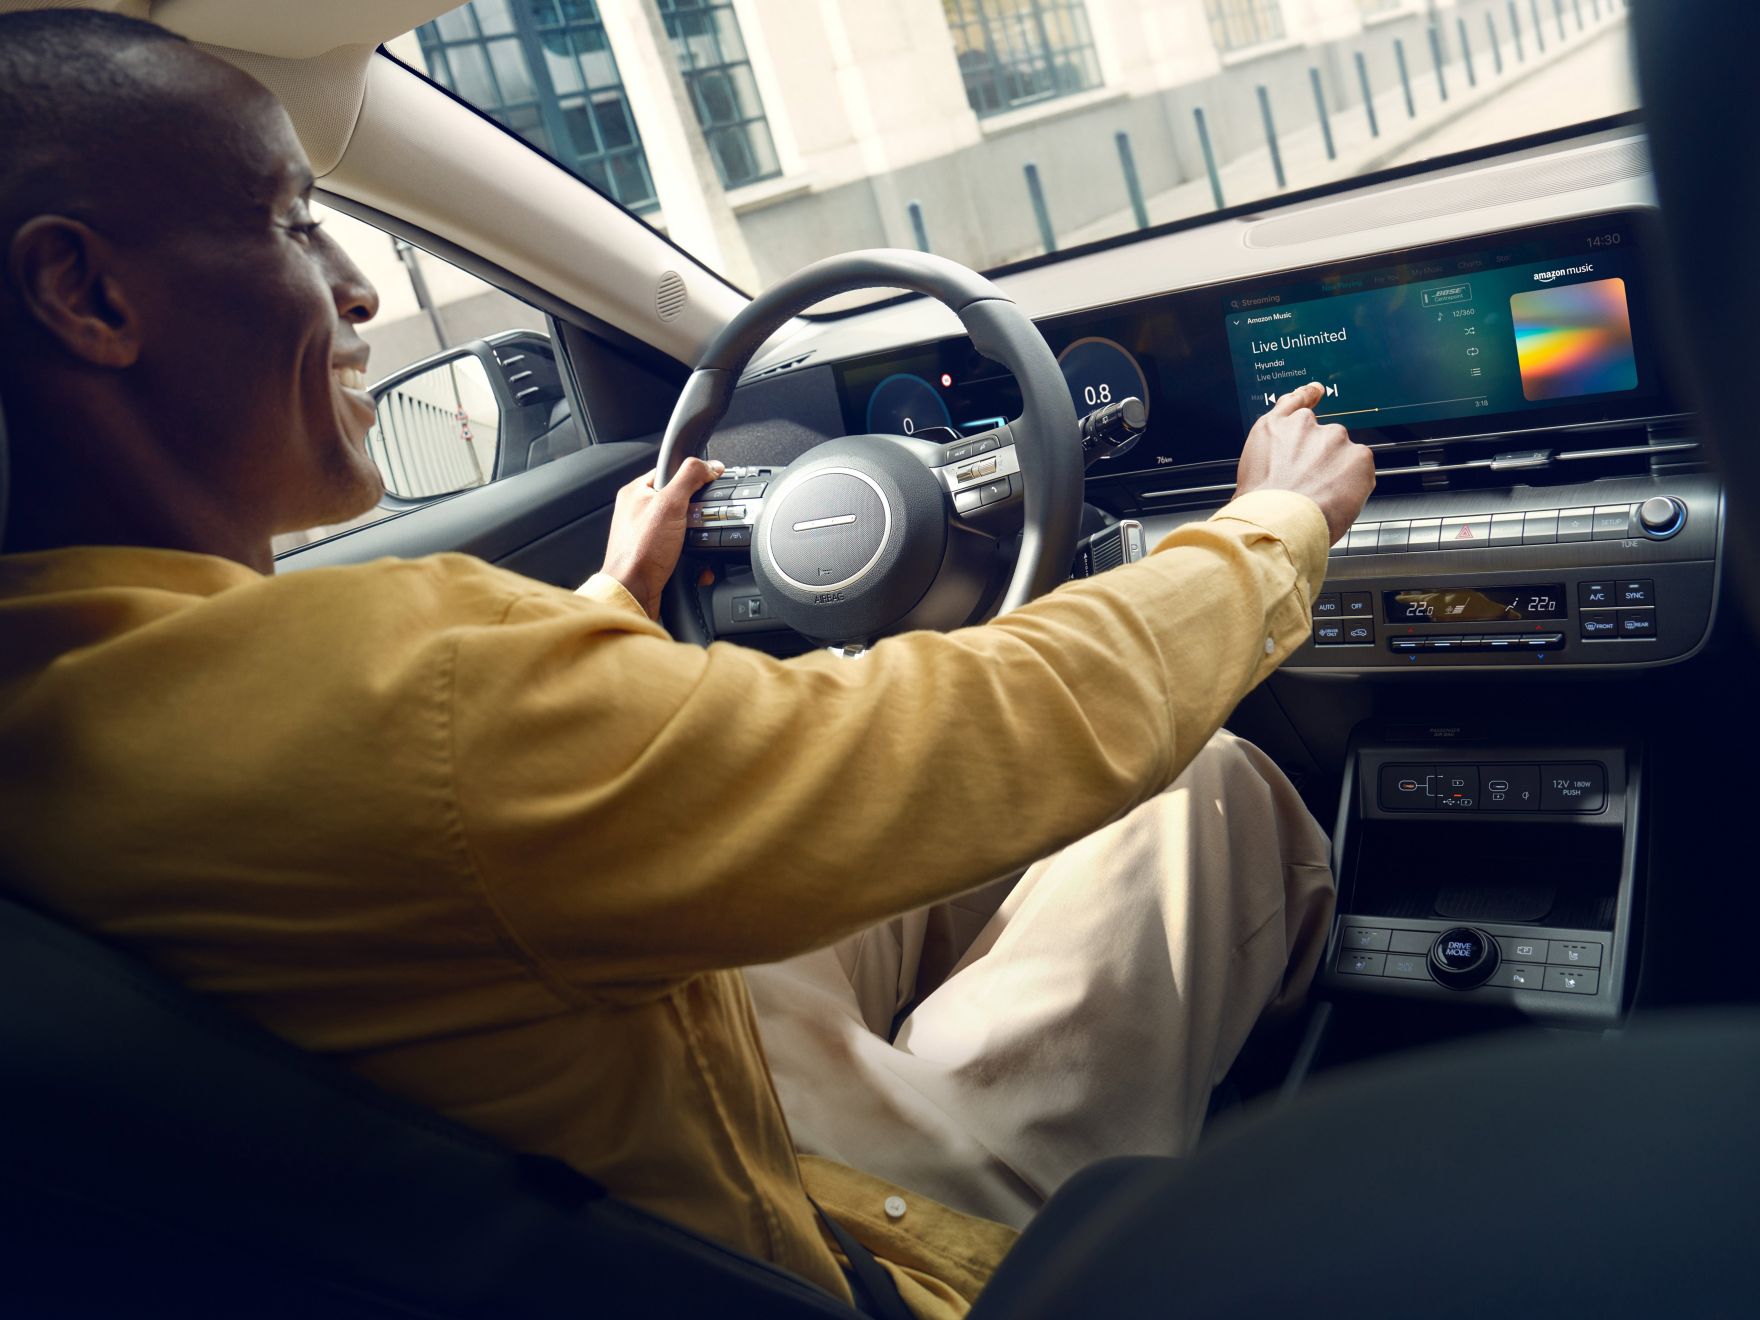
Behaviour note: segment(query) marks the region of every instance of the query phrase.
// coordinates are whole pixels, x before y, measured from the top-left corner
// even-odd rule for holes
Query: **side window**
[[[366,443],[388,491],[379,506],[351,521],[277,536],[273,546],[277,554],[388,518],[425,502],[522,472],[581,448],[587,441],[584,422],[571,414],[546,316],[535,308],[422,249],[335,210],[313,206],[327,233],[357,264],[379,292],[380,311],[359,333],[373,350],[366,373],[379,413]]]

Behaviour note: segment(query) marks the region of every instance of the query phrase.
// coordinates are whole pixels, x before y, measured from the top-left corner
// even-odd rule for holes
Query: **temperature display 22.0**
[[[1560,584],[1494,587],[1407,588],[1383,592],[1386,621],[1409,624],[1511,622],[1566,618],[1564,585]]]

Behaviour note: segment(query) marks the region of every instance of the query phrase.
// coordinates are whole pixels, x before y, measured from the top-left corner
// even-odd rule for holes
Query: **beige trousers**
[[[1010,879],[875,927],[825,950],[746,971],[768,1060],[798,1149],[849,1164],[968,1213],[1022,1227],[1065,1179],[1094,1160],[1119,1154],[1182,1154],[1194,1145],[1211,1093],[1266,1010],[1300,1002],[1316,967],[1334,903],[1327,839],[1283,774],[1256,747],[1225,732],[1217,734],[1169,789],[1129,814]]]

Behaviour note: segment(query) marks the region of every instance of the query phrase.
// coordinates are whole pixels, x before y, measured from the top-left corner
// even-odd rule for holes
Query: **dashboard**
[[[1660,367],[1643,259],[1646,216],[1628,211],[1252,279],[1220,283],[1041,322],[1080,415],[1132,395],[1148,405],[1148,430],[1138,444],[1095,467],[1090,482],[1154,471],[1172,476],[1231,475],[1245,432],[1279,395],[1313,379],[1327,388],[1318,416],[1347,425],[1359,441],[1384,450],[1490,431],[1628,421],[1679,412]],[[910,434],[932,426],[975,435],[1019,413],[1021,394],[1010,376],[960,337],[834,367],[846,432]]]
[[[1466,671],[1634,671],[1687,659],[1705,648],[1720,601],[1724,497],[1701,452],[1696,420],[1671,378],[1659,288],[1650,274],[1655,215],[1643,135],[1627,128],[1145,237],[996,277],[1001,290],[1031,315],[1057,357],[1078,416],[1131,396],[1144,400],[1146,428],[1133,445],[1088,467],[1084,493],[1094,521],[1136,520],[1148,544],[1228,502],[1245,431],[1279,393],[1312,379],[1328,390],[1318,411],[1375,452],[1378,488],[1358,521],[1333,548],[1309,641],[1283,664],[1285,673],[1401,679]],[[782,464],[827,436],[936,431],[977,438],[1020,410],[1020,392],[1006,372],[977,353],[949,311],[915,297],[794,325],[755,359],[717,439],[728,462]]]

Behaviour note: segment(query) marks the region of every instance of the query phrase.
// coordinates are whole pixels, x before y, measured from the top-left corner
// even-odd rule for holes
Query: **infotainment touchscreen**
[[[1356,428],[1381,428],[1532,412],[1639,391],[1639,357],[1634,342],[1634,282],[1642,278],[1642,266],[1624,228],[1610,228],[1603,234],[1574,234],[1570,242],[1517,244],[1380,269],[1328,274],[1230,299],[1224,310],[1242,423],[1248,425],[1281,394],[1310,380],[1327,387],[1317,415]]]

